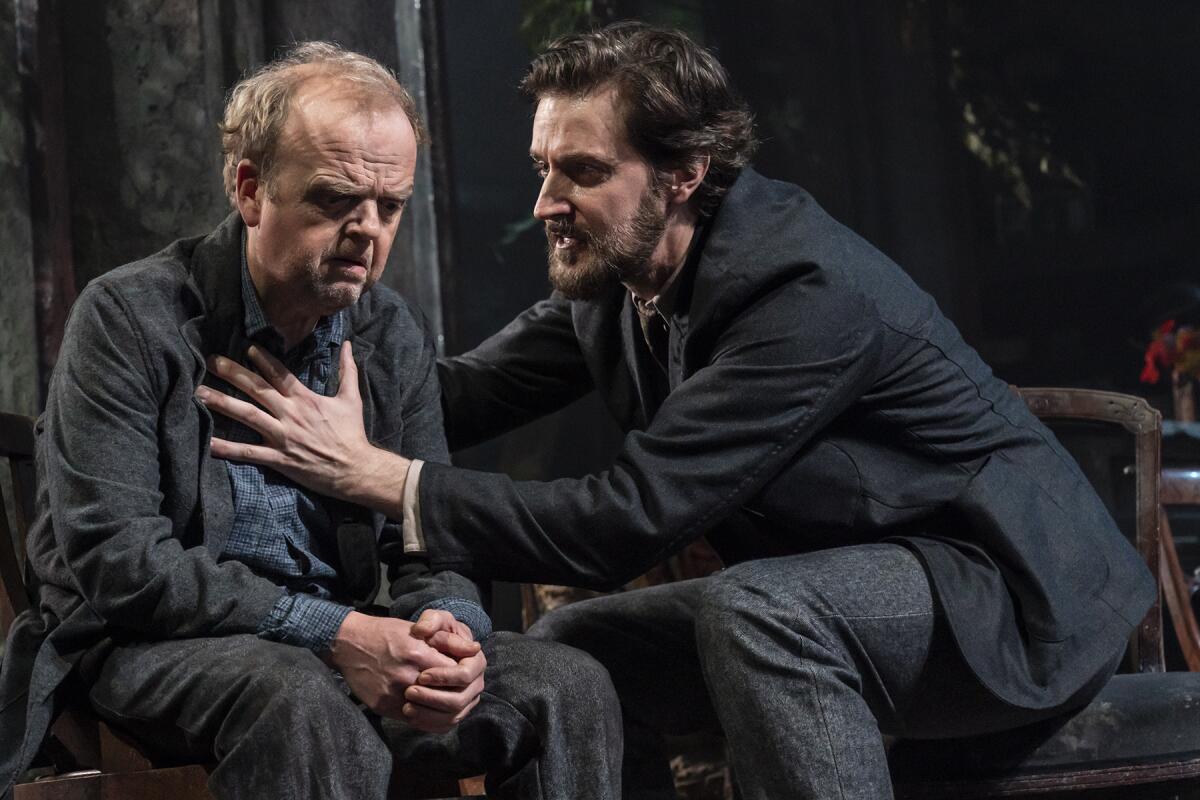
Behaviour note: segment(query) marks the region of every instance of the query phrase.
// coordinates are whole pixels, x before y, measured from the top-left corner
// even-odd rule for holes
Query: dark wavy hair
[[[705,179],[693,197],[694,207],[702,217],[709,217],[756,149],[753,115],[732,87],[725,69],[713,55],[681,32],[654,28],[639,22],[620,22],[590,32],[559,37],[532,61],[519,87],[536,102],[548,94],[585,95],[614,85],[625,108],[625,124],[630,143],[660,172],[709,158],[709,167]]]

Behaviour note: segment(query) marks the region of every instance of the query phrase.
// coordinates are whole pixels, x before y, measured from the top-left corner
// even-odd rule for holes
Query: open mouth
[[[561,224],[551,224],[546,226],[546,234],[551,246],[555,250],[567,250],[585,245],[587,238],[586,234],[582,234],[573,225]]]

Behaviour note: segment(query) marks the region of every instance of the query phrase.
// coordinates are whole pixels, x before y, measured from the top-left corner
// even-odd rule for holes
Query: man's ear
[[[669,186],[668,196],[672,204],[683,204],[687,203],[700,186],[706,176],[710,161],[709,156],[705,155],[697,160],[683,165],[671,171],[671,182]]]
[[[266,195],[266,190],[258,166],[248,159],[243,159],[235,166],[235,201],[240,214],[247,227],[256,227],[261,220],[263,202]]]

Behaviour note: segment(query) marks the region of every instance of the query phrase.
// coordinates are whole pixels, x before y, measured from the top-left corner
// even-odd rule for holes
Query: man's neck
[[[273,314],[271,307],[264,297],[263,302],[263,308],[268,320],[283,340],[285,353],[291,350],[313,332],[320,318],[315,316],[297,320],[288,320],[281,323],[277,321],[277,316]]]
[[[253,286],[266,319],[283,340],[285,352],[292,349],[313,331],[320,319],[320,314],[312,314],[307,303],[286,285],[272,281],[256,250],[254,236],[249,236],[247,242],[246,263]]]
[[[277,332],[283,340],[285,352],[289,351],[307,337],[315,328],[320,319],[319,315],[298,313],[305,305],[299,298],[289,297],[282,287],[264,288],[254,276],[253,268],[251,268],[251,277],[266,319]]]
[[[635,278],[622,282],[635,295],[645,301],[653,300],[672,279],[685,263],[698,223],[696,216],[690,212],[674,216],[670,220],[662,238],[650,258],[645,272]]]

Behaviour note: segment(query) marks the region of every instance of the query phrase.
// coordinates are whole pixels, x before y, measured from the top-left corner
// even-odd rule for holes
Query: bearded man
[[[27,543],[40,603],[12,626],[0,686],[1,795],[36,751],[54,708],[51,692],[76,675],[95,713],[139,742],[156,761],[215,763],[208,785],[218,798],[385,798],[394,757],[419,771],[487,775],[489,796],[545,800],[618,797],[621,736],[617,701],[605,670],[581,651],[492,630],[475,585],[461,575],[405,560],[399,522],[301,487],[270,469],[215,460],[207,450],[212,435],[254,443],[250,429],[212,417],[193,397],[225,386],[205,371],[205,358],[274,352],[283,374],[319,397],[336,389],[353,396],[356,429],[398,456],[447,462],[433,347],[417,312],[395,293],[378,285],[411,189],[421,126],[411,97],[388,70],[367,57],[311,42],[259,70],[232,90],[223,123],[226,189],[236,210],[210,235],[178,241],[156,255],[111,271],[89,285],[74,307],[37,436],[38,515]],[[390,606],[375,606],[381,561],[389,567]]]
[[[438,365],[450,444],[456,448],[503,432],[597,389],[627,435],[611,468],[589,477],[540,483],[402,459],[371,446],[358,428],[319,420],[355,419],[354,398],[312,398],[293,382],[257,396],[270,415],[228,398],[209,397],[210,406],[256,425],[268,440],[258,447],[213,441],[223,456],[264,463],[335,495],[407,518],[414,545],[432,564],[476,576],[605,587],[621,583],[703,535],[730,567],[710,577],[589,600],[551,613],[533,632],[591,651],[608,669],[620,694],[627,730],[625,785],[629,797],[673,797],[657,737],[718,724],[727,735],[737,782],[744,798],[881,798],[892,794],[881,732],[919,738],[965,735],[1012,728],[1079,708],[1098,692],[1120,660],[1127,637],[1153,598],[1155,584],[1070,457],[898,266],[832,219],[799,187],[765,179],[746,166],[754,145],[751,118],[714,57],[681,34],[628,23],[559,39],[534,60],[522,84],[536,104],[530,155],[543,183],[533,213],[545,223],[554,292],[474,350]],[[257,377],[231,366],[220,372],[238,386],[254,386]]]

